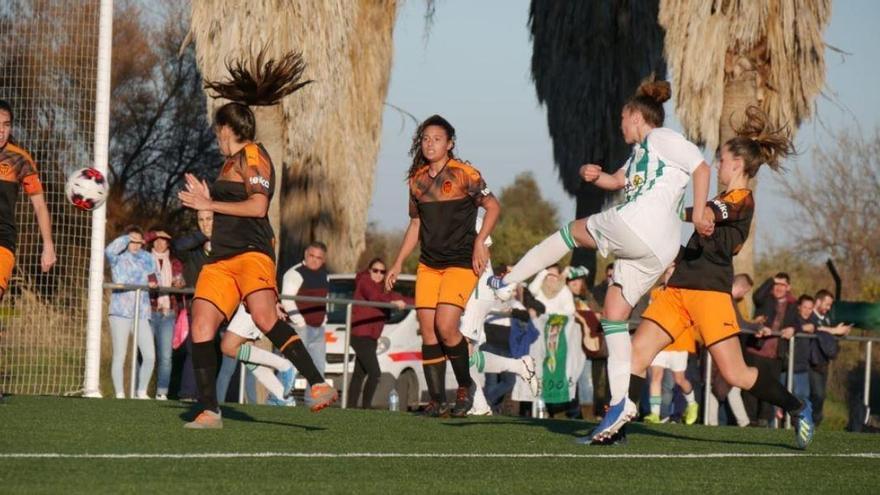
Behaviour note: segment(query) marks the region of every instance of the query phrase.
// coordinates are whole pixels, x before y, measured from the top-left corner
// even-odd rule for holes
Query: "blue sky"
[[[481,170],[490,187],[497,191],[511,183],[514,175],[532,170],[544,196],[558,205],[562,219],[574,216],[574,201],[561,189],[554,166],[544,107],[539,107],[529,73],[531,46],[527,25],[529,0],[439,0],[430,36],[425,39],[425,3],[418,0],[403,2],[395,30],[393,67],[387,102],[422,119],[436,112],[446,116],[458,130],[457,151]],[[858,126],[864,134],[877,127],[880,110],[880,54],[880,31],[875,26],[880,17],[880,2],[865,0],[835,1],[831,21],[826,33],[826,43],[848,53],[844,55],[826,49],[827,74],[825,95],[817,101],[817,118],[801,126],[796,143],[800,154],[786,163],[789,168],[812,168],[812,149],[831,144],[829,130]],[[386,107],[374,192],[368,218],[384,228],[404,228],[408,220],[406,212],[407,192],[402,178],[409,164],[408,151],[415,123],[390,107]],[[757,250],[771,241],[783,245],[788,237],[786,220],[792,206],[778,197],[778,182],[766,169],[759,177]],[[674,118],[666,122],[669,127],[681,128]]]

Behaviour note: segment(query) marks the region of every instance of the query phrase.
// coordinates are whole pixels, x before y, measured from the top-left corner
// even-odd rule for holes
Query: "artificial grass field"
[[[880,493],[880,435],[819,431],[811,448],[805,452],[794,449],[792,431],[673,425],[632,425],[627,446],[593,447],[574,445],[573,437],[586,434],[593,423],[496,417],[460,419],[431,419],[400,413],[330,409],[314,414],[303,408],[234,405],[223,409],[225,429],[212,431],[183,430],[182,423],[192,415],[190,405],[177,402],[14,396],[0,402],[0,493],[248,493],[558,493],[608,492],[617,494],[698,492],[703,493]]]

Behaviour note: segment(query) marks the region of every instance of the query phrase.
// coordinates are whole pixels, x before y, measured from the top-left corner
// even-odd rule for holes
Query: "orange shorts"
[[[692,354],[696,352],[696,344],[693,327],[689,327],[674,339],[675,340],[662,350],[667,351],[684,351]]]
[[[697,290],[677,288],[665,288],[657,294],[641,317],[656,322],[674,341],[687,332],[698,333],[707,347],[738,334],[739,328],[730,294],[716,291]]]
[[[418,265],[415,292],[415,308],[435,309],[439,304],[449,304],[464,308],[477,283],[478,279],[471,268],[452,267],[440,269],[429,267],[421,263]]]
[[[14,254],[8,249],[4,247],[0,247],[0,289],[5,293],[8,288],[9,281],[11,278],[15,262]]]
[[[258,252],[247,252],[204,265],[196,283],[194,299],[202,299],[214,304],[226,317],[227,321],[231,320],[241,301],[250,294],[260,290],[271,289],[277,293],[276,274],[276,268],[274,263],[268,255]]]

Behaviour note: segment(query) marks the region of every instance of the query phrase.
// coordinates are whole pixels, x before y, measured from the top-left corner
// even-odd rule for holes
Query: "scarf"
[[[153,251],[153,256],[156,262],[158,273],[158,283],[160,287],[171,287],[173,276],[170,255],[170,250],[163,253]],[[171,307],[170,295],[166,293],[158,296],[157,301],[157,309],[161,311],[169,311]]]

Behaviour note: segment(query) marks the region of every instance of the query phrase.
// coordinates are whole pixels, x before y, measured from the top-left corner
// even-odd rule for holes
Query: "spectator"
[[[783,271],[766,281],[754,291],[753,300],[755,307],[755,321],[766,326],[758,333],[747,339],[746,351],[744,357],[747,365],[758,368],[760,373],[778,380],[782,371],[782,363],[779,358],[779,341],[778,332],[782,331],[784,321],[794,321],[796,310],[790,296],[790,277]],[[775,408],[768,403],[760,401],[748,392],[743,395],[745,405],[750,418],[755,424],[763,426],[770,424],[775,415]]]
[[[577,381],[577,392],[579,411],[579,415],[583,420],[598,416],[596,407],[597,397],[603,395],[603,391],[598,391],[594,385],[595,375],[593,367],[593,359],[601,361],[603,371],[607,359],[601,359],[603,344],[598,316],[596,311],[598,307],[591,292],[587,290],[587,269],[582,267],[569,267],[566,276],[566,285],[573,295],[576,310],[575,317],[581,328],[583,337],[581,342],[586,360],[582,371]],[[602,382],[601,377],[595,381],[607,389],[607,379]]]
[[[151,325],[155,337],[156,355],[158,366],[156,392],[156,400],[167,400],[167,396],[172,372],[172,340],[180,302],[178,295],[165,293],[151,292]],[[173,256],[170,249],[171,237],[166,231],[160,229],[149,232],[145,239],[150,245],[150,251],[155,263],[159,288],[181,288],[185,286],[183,275],[183,265],[180,260]]]
[[[809,375],[809,357],[812,338],[795,338],[793,365],[793,387],[792,392],[800,401],[808,401],[810,396]],[[796,335],[811,334],[815,332],[815,325],[811,319],[814,308],[814,297],[805,294],[798,297],[796,314],[791,319],[784,322],[785,326],[782,330],[782,338],[788,342]],[[780,354],[783,364],[782,382],[787,384],[788,358],[789,344],[786,342],[781,345]],[[778,414],[780,418],[782,414],[780,409]]]
[[[347,408],[357,408],[360,401],[363,409],[371,409],[372,399],[381,377],[381,372],[376,354],[377,343],[389,314],[389,309],[355,305],[352,310],[351,346],[354,350],[356,356],[354,369],[349,386]],[[386,266],[381,258],[375,258],[368,263],[367,268],[356,275],[353,299],[368,301],[394,303],[398,309],[403,309],[406,303],[400,294],[393,292],[386,292],[384,288],[385,276],[387,272]],[[363,399],[361,403],[361,394],[363,389]]]
[[[548,406],[548,412],[554,416],[568,409],[570,403],[575,397],[576,382],[582,371],[585,357],[581,349],[582,334],[580,327],[576,323],[574,297],[565,283],[564,275],[558,265],[552,265],[537,274],[529,287],[530,293],[535,295],[535,299],[545,305],[546,313],[537,319],[541,337],[531,348],[530,353],[538,365],[538,372],[542,382],[541,397]],[[514,392],[522,385],[517,382]]]
[[[605,304],[604,303],[608,288],[613,284],[614,264],[609,262],[605,269],[605,279],[594,285],[591,291],[595,300],[597,301],[600,306]]]
[[[326,261],[327,247],[324,243],[317,241],[311,243],[305,250],[303,262],[287,270],[283,277],[281,294],[327,298],[329,292],[329,283],[328,272],[325,265]],[[319,373],[323,376],[326,364],[326,351],[325,328],[327,308],[325,302],[298,302],[283,299],[282,303],[315,365]],[[306,393],[306,403],[311,405],[311,398]]]
[[[150,324],[150,303],[148,291],[141,291],[139,305],[139,313],[135,315],[136,290],[113,290],[108,311],[113,351],[111,366],[111,374],[116,398],[125,398],[123,379],[123,369],[129,335],[133,330],[133,324],[138,317],[137,345],[142,360],[136,377],[132,377],[136,385],[135,399],[148,399],[147,390],[154,366],[155,354],[153,335]],[[125,234],[115,239],[106,247],[105,252],[111,270],[112,282],[119,284],[127,284],[157,286],[156,266],[152,256],[142,249],[144,243],[142,230],[135,226],[130,226],[125,229]]]
[[[202,268],[208,260],[211,253],[211,244],[210,239],[213,228],[213,211],[197,211],[198,230],[190,234],[179,237],[173,241],[174,252],[183,260],[183,279],[186,287],[194,287]],[[198,398],[192,361],[192,337],[190,333],[185,342],[185,350],[186,354],[182,369],[179,396],[180,400],[193,402]],[[191,298],[184,297],[184,306],[188,312],[189,323],[191,326]],[[221,402],[224,397],[220,397]]]
[[[823,410],[826,393],[829,363],[836,358],[838,351],[836,336],[847,335],[851,329],[851,325],[833,324],[830,317],[830,311],[834,302],[834,297],[829,291],[822,289],[816,293],[814,310],[811,320],[815,327],[816,339],[811,339],[810,357],[809,361],[810,367],[809,372],[810,398],[813,408],[813,420],[818,427],[823,418]]]

